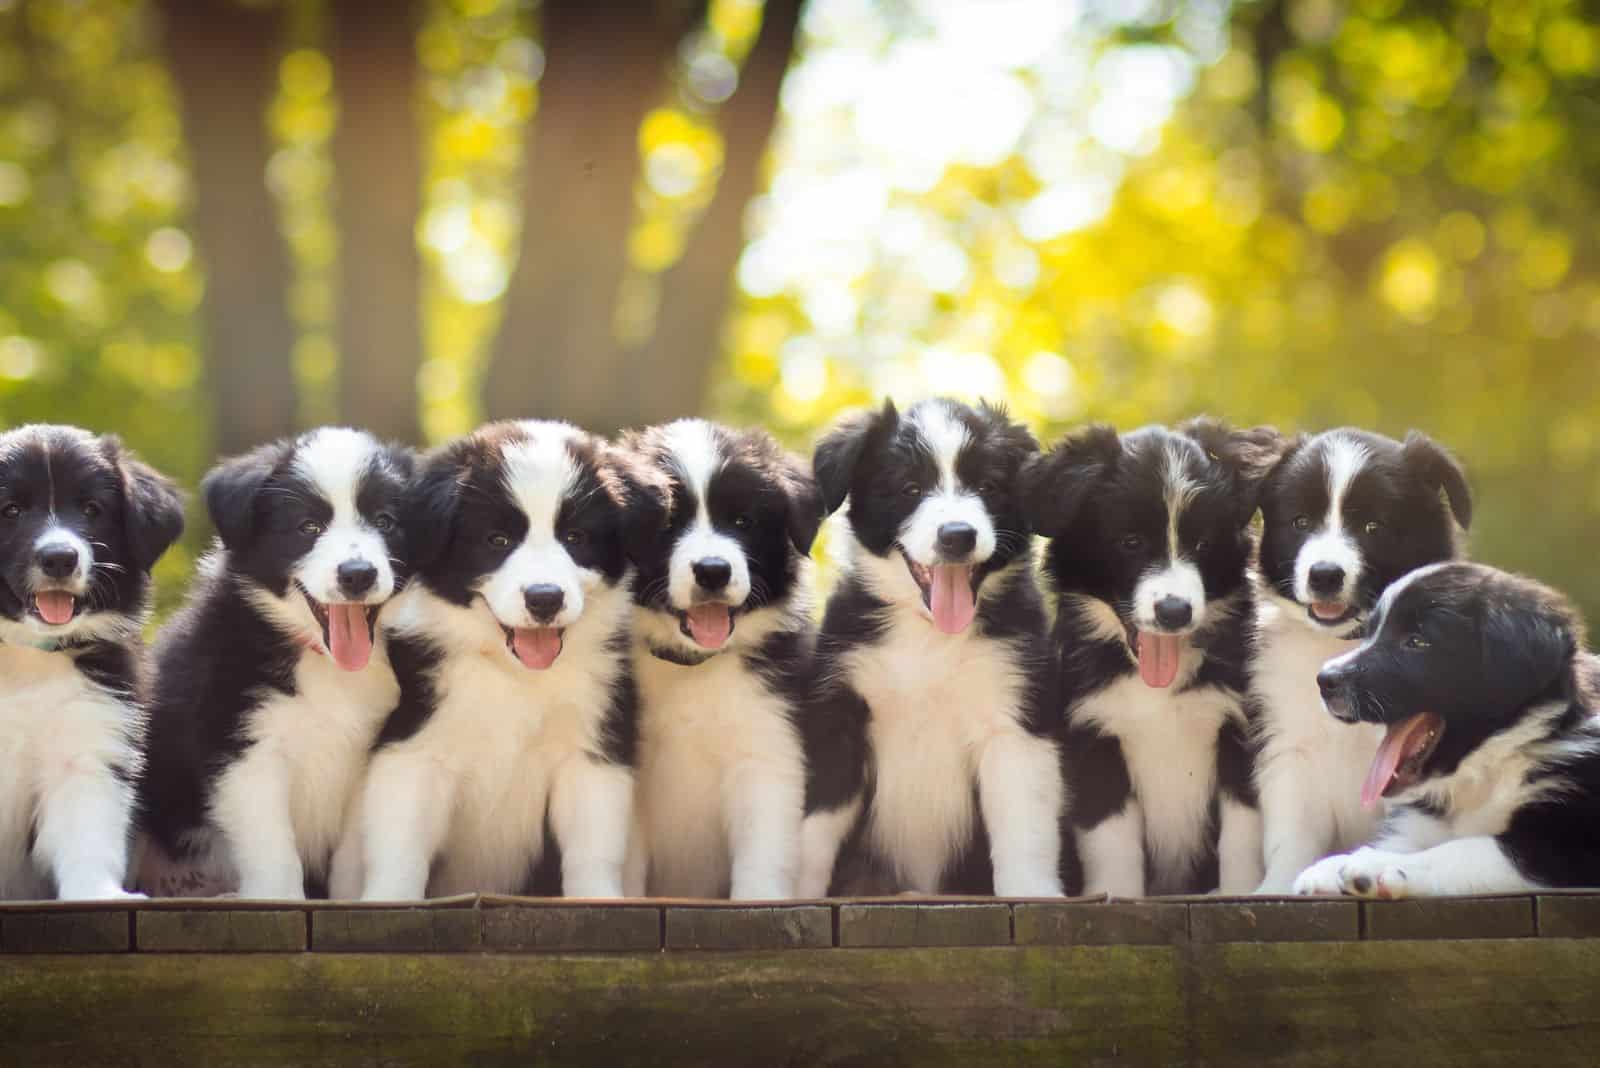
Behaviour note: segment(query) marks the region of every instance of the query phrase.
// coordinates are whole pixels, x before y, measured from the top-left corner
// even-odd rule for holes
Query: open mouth
[[[1367,808],[1374,806],[1379,799],[1414,785],[1421,780],[1425,765],[1437,748],[1444,732],[1444,722],[1438,714],[1424,711],[1398,723],[1390,724],[1375,756],[1362,790],[1362,805]]]
[[[1359,608],[1354,605],[1341,602],[1321,602],[1313,601],[1307,607],[1307,616],[1314,622],[1325,627],[1336,627],[1355,619],[1359,614]]]
[[[48,590],[35,592],[30,610],[32,614],[46,624],[53,626],[63,625],[72,621],[81,609],[81,602],[79,598],[64,590]]]
[[[379,607],[356,603],[325,603],[316,599],[301,585],[296,583],[321,629],[323,646],[341,669],[354,672],[363,669],[370,659],[374,644],[375,625]]]
[[[720,602],[706,602],[692,607],[687,611],[676,611],[681,633],[703,649],[719,650],[727,643],[735,627],[737,611],[733,606]]]
[[[1130,625],[1127,629],[1127,638],[1137,660],[1141,678],[1148,687],[1163,689],[1172,686],[1180,669],[1183,652],[1188,640],[1186,635],[1141,630]]]
[[[502,624],[501,628],[504,634],[508,651],[529,670],[545,670],[551,667],[559,656],[563,648],[564,628],[550,627],[518,628],[507,627]]]
[[[971,564],[945,564],[922,565],[911,558],[904,548],[900,546],[900,552],[912,577],[921,591],[924,606],[930,610],[937,628],[946,634],[957,634],[965,630],[972,622],[976,610],[977,568]]]

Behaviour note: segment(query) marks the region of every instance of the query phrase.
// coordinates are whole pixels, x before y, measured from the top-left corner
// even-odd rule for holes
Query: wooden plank
[[[1535,934],[1534,901],[1531,896],[1504,898],[1458,898],[1412,899],[1397,901],[1369,901],[1364,903],[1365,937],[1372,940],[1413,939],[1490,939],[1531,937]]]
[[[1305,941],[1354,941],[1360,937],[1360,904],[1353,900],[1309,900],[1300,902],[1277,901],[1198,903],[1189,905],[1190,937],[1197,942]]]
[[[131,916],[127,910],[91,909],[76,911],[11,912],[5,915],[0,933],[6,953],[100,953],[128,951],[131,947]]]
[[[484,949],[507,951],[554,950],[577,951],[653,951],[661,948],[661,910],[649,907],[579,906],[563,905],[510,905],[485,908],[482,912]]]
[[[300,910],[197,910],[193,911],[148,910],[135,913],[135,937],[137,949],[146,952],[290,952],[305,950],[307,943],[307,916]]]
[[[1015,907],[1015,940],[1018,945],[1166,945],[1186,941],[1188,937],[1188,906],[1181,903],[1139,901],[1101,904],[1057,903],[1020,904]]]
[[[317,951],[354,952],[456,952],[477,949],[481,944],[480,910],[476,909],[437,909],[377,908],[360,910],[331,910],[314,912],[311,916],[311,948]]]
[[[665,910],[665,949],[739,950],[748,949],[827,948],[833,943],[833,918],[831,909],[819,906],[794,907],[670,908]]]
[[[942,905],[848,904],[839,908],[838,946],[843,947],[934,946],[988,946],[1009,944],[1011,940],[1011,906],[1000,904]]]

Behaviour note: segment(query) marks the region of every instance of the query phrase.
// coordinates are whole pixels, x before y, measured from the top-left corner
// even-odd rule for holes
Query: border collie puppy
[[[851,501],[841,529],[849,561],[829,602],[818,640],[818,694],[806,720],[820,754],[809,775],[801,895],[866,890],[1059,896],[1060,815],[1064,793],[1054,732],[1060,718],[1044,606],[1033,574],[1030,536],[1017,490],[1019,470],[1038,448],[1033,436],[998,407],[934,399],[916,404],[902,415],[889,401],[880,410],[845,418],[819,442],[813,465],[829,512]]]
[[[629,895],[779,899],[795,896],[807,763],[799,720],[813,637],[810,547],[823,518],[820,496],[805,463],[787,454],[766,431],[732,429],[690,418],[630,435],[624,445],[657,491],[656,516],[634,543],[636,613],[633,657],[641,699],[641,738],[636,825],[628,866]]]
[[[626,655],[630,604],[623,539],[628,494],[603,442],[565,423],[528,421],[493,423],[428,455],[408,507],[417,531],[417,576],[389,621],[391,653],[400,682],[401,701],[381,732],[360,801],[352,812],[331,885],[335,896],[397,901],[475,891],[589,897],[620,897],[634,783],[636,695]]]
[[[140,766],[145,723],[140,675],[141,627],[148,613],[149,570],[183,529],[182,503],[171,483],[125,451],[115,437],[98,437],[74,427],[30,425],[0,435],[0,899],[121,899],[128,862],[134,798],[131,783]]]
[[[1361,430],[1342,429],[1294,439],[1267,479],[1261,498],[1264,525],[1260,548],[1261,597],[1257,620],[1259,666],[1252,681],[1261,719],[1256,774],[1264,822],[1265,893],[1288,893],[1296,876],[1317,859],[1371,840],[1380,814],[1360,806],[1360,784],[1382,735],[1375,725],[1347,726],[1323,713],[1315,679],[1325,662],[1350,650],[1382,592],[1408,571],[1459,556],[1461,533],[1470,523],[1472,502],[1465,476],[1453,457],[1427,437],[1414,431],[1403,443]]]
[[[145,854],[139,867],[138,888],[159,896],[200,896],[234,892],[250,898],[299,899],[324,887],[347,803],[360,779],[371,744],[399,693],[377,616],[405,580],[407,552],[400,505],[412,464],[411,454],[351,428],[322,428],[262,446],[213,468],[200,487],[221,544],[202,562],[187,603],[158,639],[146,772],[139,781]]]
[[[1293,884],[1297,893],[1337,893],[1376,898],[1507,892],[1600,885],[1600,719],[1584,661],[1584,624],[1562,596],[1530,580],[1464,561],[1422,568],[1392,585],[1379,602],[1361,646],[1328,663],[1317,679],[1329,713],[1340,722],[1371,724],[1383,734],[1360,792],[1364,803],[1390,799],[1388,819],[1373,846],[1317,862]]]
[[[1068,892],[1105,893],[1126,897],[1173,893],[1250,892],[1261,880],[1261,823],[1252,776],[1247,703],[1253,599],[1247,572],[1254,547],[1249,525],[1256,511],[1258,486],[1275,458],[1280,436],[1274,430],[1231,431],[1221,423],[1200,419],[1173,430],[1152,426],[1121,437],[1108,425],[1089,426],[1066,437],[1053,451],[1030,462],[1023,475],[1024,503],[1034,530],[1050,539],[1044,570],[1058,601],[1054,636],[1066,722],[1061,738],[1064,777],[1074,793],[1067,813],[1075,848],[1064,849],[1063,880]]]

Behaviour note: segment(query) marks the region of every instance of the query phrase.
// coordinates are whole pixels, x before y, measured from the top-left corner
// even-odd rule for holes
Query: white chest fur
[[[691,668],[661,661],[641,647],[633,655],[641,697],[640,755],[636,793],[637,828],[648,870],[646,880],[651,894],[696,897],[763,897],[792,894],[797,875],[800,822],[803,814],[805,769],[802,741],[785,705],[736,654],[726,653]]]
[[[296,851],[306,871],[323,875],[341,833],[347,805],[362,776],[377,732],[397,701],[399,692],[385,643],[380,638],[366,667],[357,673],[341,670],[329,657],[309,651],[301,656],[295,675],[295,694],[275,693],[245,717],[247,747],[242,758],[222,772],[214,789],[213,819],[225,833],[233,851],[235,866],[248,883],[253,865],[245,854],[255,848],[252,831],[266,821],[266,813],[286,805]]]
[[[871,708],[868,732],[876,779],[867,831],[875,852],[889,863],[899,884],[922,892],[936,892],[942,875],[972,839],[978,769],[985,749],[997,735],[1026,736],[1020,721],[1019,701],[1023,680],[1008,647],[968,633],[953,636],[943,634],[921,619],[897,619],[880,642],[852,653],[843,661],[846,678]]]
[[[1150,893],[1181,885],[1199,858],[1209,851],[1214,830],[1211,804],[1216,788],[1217,733],[1230,717],[1243,726],[1243,716],[1236,698],[1209,688],[1184,693],[1152,688],[1135,675],[1124,677],[1083,701],[1071,711],[1073,724],[1094,727],[1118,739],[1143,821],[1144,846],[1151,862]]]
[[[100,793],[121,813],[115,825],[97,829],[119,840],[125,833],[130,796],[125,783],[114,778],[108,770],[115,765],[131,773],[138,767],[138,712],[89,683],[66,656],[13,645],[0,646],[0,788],[0,899],[45,896],[51,888],[47,875],[27,853],[29,834],[36,829],[42,802],[68,779],[87,776],[100,780]]]

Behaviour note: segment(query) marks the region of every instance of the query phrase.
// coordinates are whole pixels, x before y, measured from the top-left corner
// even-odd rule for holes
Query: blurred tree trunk
[[[338,340],[340,353],[339,416],[345,422],[366,428],[387,439],[419,443],[421,434],[416,386],[423,353],[420,326],[421,263],[414,234],[421,207],[422,168],[415,94],[419,74],[416,55],[417,5],[409,0],[382,4],[359,0],[336,0],[332,4],[332,63],[340,116],[332,144],[336,186],[336,219],[339,236]]]
[[[249,8],[208,0],[159,0],[165,19],[167,58],[178,96],[195,189],[194,225],[206,277],[202,310],[204,362],[211,394],[214,447],[227,455],[295,430],[296,390],[290,358],[296,332],[287,307],[291,265],[265,175],[272,148],[266,115],[276,87],[276,66],[282,27],[278,8]]]
[[[732,295],[735,269],[744,245],[744,216],[750,201],[761,189],[763,163],[779,109],[779,92],[793,49],[803,0],[766,0],[758,38],[744,64],[737,89],[720,111],[719,125],[725,141],[724,167],[712,202],[689,239],[683,256],[664,277],[655,332],[645,348],[633,357],[628,380],[634,385],[638,422],[653,422],[696,414],[704,405],[712,369],[722,353],[722,330]]]

